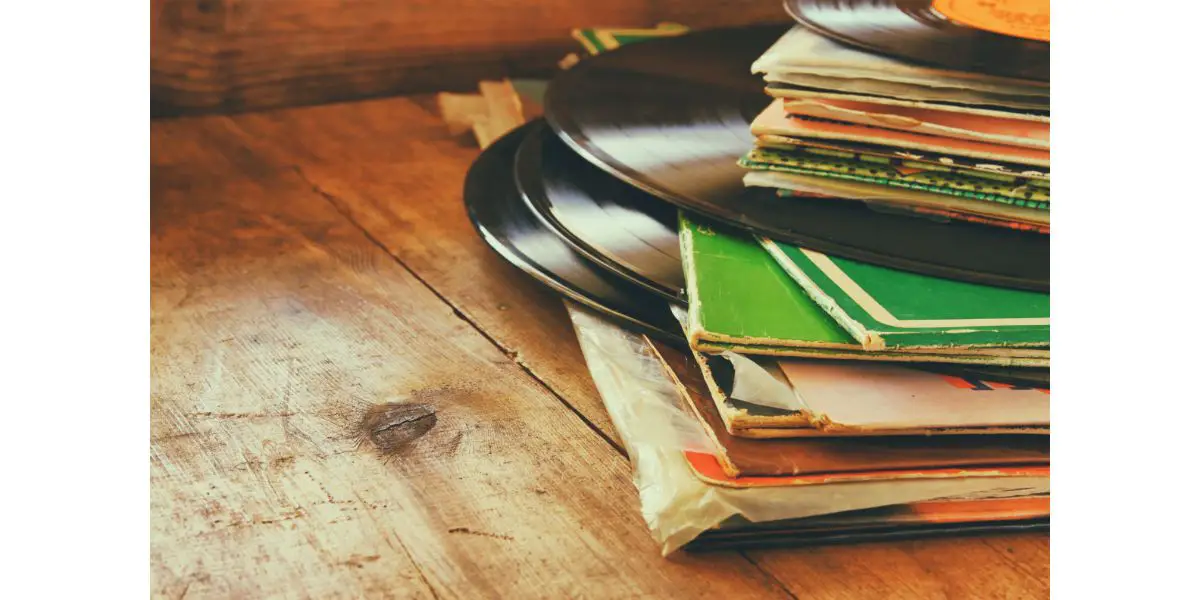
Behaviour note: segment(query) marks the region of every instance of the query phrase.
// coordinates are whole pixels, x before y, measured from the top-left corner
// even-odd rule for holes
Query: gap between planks
[[[519,352],[510,349],[486,330],[480,324],[424,278],[358,221],[337,196],[323,189],[320,184],[310,179],[300,166],[292,165],[293,172],[316,194],[326,202],[367,240],[386,255],[450,308],[453,314],[464,321],[499,350],[532,379],[628,461],[628,456],[624,448],[588,418],[519,358]],[[793,600],[798,599],[780,579],[760,565],[744,551],[738,550],[733,553],[749,563],[767,582]]]
[[[357,221],[341,200],[334,194],[328,192],[307,176],[299,165],[291,165],[297,176],[340,215],[372,244],[390,258],[451,309],[454,315],[463,320],[498,349],[516,365],[593,431],[628,461],[628,456],[624,448],[572,404],[531,368],[520,359],[519,352],[507,347],[417,272],[406,264],[404,260],[391,250],[365,227]]]
[[[371,243],[390,258],[452,310],[453,314],[467,323],[476,331],[498,349],[517,366],[565,407],[627,460],[628,456],[624,448],[615,441],[567,400],[534,371],[519,359],[519,353],[508,348],[493,336],[412,268],[407,265],[401,257],[394,253],[365,227],[358,222],[337,196],[326,191],[317,183],[311,180],[297,164],[292,166],[298,177]],[[734,553],[747,562],[771,584],[792,600],[798,600],[797,596],[790,591],[785,584],[772,573],[765,569],[744,551],[739,550]]]

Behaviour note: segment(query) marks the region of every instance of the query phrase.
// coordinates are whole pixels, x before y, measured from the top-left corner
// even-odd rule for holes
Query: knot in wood
[[[437,422],[436,411],[429,404],[411,403],[384,403],[372,407],[366,411],[359,425],[361,440],[370,440],[382,454],[393,454],[400,451],[413,441],[429,432]]]

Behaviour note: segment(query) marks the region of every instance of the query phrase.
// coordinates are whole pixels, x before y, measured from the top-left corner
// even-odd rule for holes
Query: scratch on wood
[[[343,501],[335,500],[331,492],[319,481],[312,475],[310,471],[304,471],[304,473],[321,492],[325,494],[326,498],[328,504],[347,504],[345,503],[353,504],[353,501]]]
[[[171,310],[176,310],[184,306],[187,302],[191,300],[194,294],[194,286],[189,282],[186,286],[183,297],[178,300],[172,308]]]
[[[476,531],[466,527],[455,527],[448,530],[448,533],[461,533],[508,541],[514,541],[513,537],[507,535],[490,533],[488,532]]]
[[[208,573],[202,572],[197,572],[187,577],[183,584],[182,590],[175,596],[176,600],[181,600],[186,597],[192,584],[197,582],[206,584],[210,582],[211,577]]]
[[[363,568],[364,564],[377,561],[381,558],[380,555],[352,555],[345,560],[337,564],[359,568]]]
[[[223,412],[195,412],[186,415],[190,417],[201,418],[226,419],[247,419],[270,418],[284,418],[297,415],[299,413],[293,412],[271,413],[261,413],[255,412],[245,413]]]
[[[195,437],[202,435],[198,432],[194,431],[186,431],[184,432],[180,432],[162,435],[151,438],[151,443],[159,443]]]
[[[231,470],[254,469],[258,469],[264,466],[279,468],[291,465],[295,463],[296,459],[295,455],[287,455],[264,461],[256,457],[252,457],[245,461],[234,465],[230,468]]]
[[[458,450],[460,444],[464,436],[463,432],[459,430],[454,436],[447,444],[446,452],[451,455],[456,454]]]
[[[201,532],[200,535],[219,533],[231,529],[238,529],[263,525],[274,525],[307,517],[308,513],[301,506],[295,506],[294,509],[273,518],[266,518],[256,515],[248,521],[239,515],[235,515],[231,521],[225,524],[223,519],[213,519],[209,522],[216,527],[212,530]]]

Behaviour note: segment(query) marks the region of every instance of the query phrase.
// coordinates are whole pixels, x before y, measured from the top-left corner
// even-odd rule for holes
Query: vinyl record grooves
[[[926,539],[931,538],[1012,534],[1016,533],[1048,531],[1050,526],[1047,518],[1006,521],[984,521],[968,523],[940,524],[936,523],[873,527],[835,531],[805,531],[794,534],[786,530],[774,531],[767,529],[759,536],[724,532],[719,529],[706,531],[685,547],[690,552],[728,551],[743,548],[789,548],[822,545]]]
[[[966,379],[975,379],[1018,386],[1025,386],[1049,389],[1051,384],[1050,379],[1050,370],[1046,368],[1005,367],[982,365],[929,365],[926,370],[960,377]]]
[[[1049,236],[967,223],[941,223],[903,215],[880,213],[859,202],[784,198],[765,188],[746,188],[742,182],[745,171],[735,161],[755,144],[748,124],[769,102],[760,79],[751,74],[749,65],[783,34],[787,27],[764,26],[711,31],[641,42],[594,56],[559,74],[548,87],[544,106],[547,120],[562,140],[599,168],[670,203],[762,235],[833,255],[935,276],[1015,288],[1045,290],[1049,288]]]
[[[1016,36],[1029,35],[1029,22],[1038,20],[1041,15],[1024,13],[1019,8],[1020,2],[983,2],[971,0],[932,2],[928,0],[785,0],[786,10],[799,22],[831,38],[862,49],[914,62],[956,70],[984,73],[996,76],[1049,81],[1050,43]],[[958,15],[978,17],[997,31],[1010,31],[1009,35],[956,23],[950,19]],[[991,15],[1008,16],[1007,21]],[[1048,34],[1048,14],[1044,28]],[[950,15],[942,15],[939,8]]]
[[[468,172],[464,187],[464,197],[469,217],[485,242],[510,263],[561,294],[613,318],[633,329],[673,343],[684,343],[678,323],[672,316],[666,302],[591,264],[573,250],[535,216],[518,193],[513,176],[514,157],[522,138],[536,127],[525,125],[511,132],[487,148],[477,159]]]
[[[517,153],[515,168],[518,189],[536,213],[576,251],[610,271],[670,301],[679,302],[684,296],[685,285],[679,248],[677,208],[643,192],[611,176],[580,157],[562,143],[543,122],[539,121],[524,139]]]

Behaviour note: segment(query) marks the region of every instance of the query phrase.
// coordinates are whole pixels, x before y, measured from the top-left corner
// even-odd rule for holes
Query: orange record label
[[[1046,42],[1050,42],[1050,0],[932,0],[932,8],[946,18],[959,24],[999,34]]]

